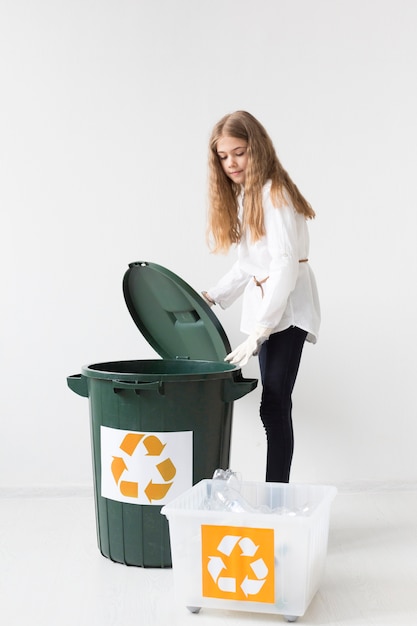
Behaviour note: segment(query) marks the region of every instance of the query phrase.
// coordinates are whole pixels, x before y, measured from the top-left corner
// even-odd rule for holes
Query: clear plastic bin
[[[207,508],[215,481],[203,480],[163,507],[161,512],[168,518],[170,535],[176,596],[191,612],[197,612],[203,607],[284,615],[289,622],[304,614],[321,583],[326,558],[331,504],[337,492],[336,487],[319,485],[244,482],[241,486],[241,495],[251,508],[248,512],[229,512]]]

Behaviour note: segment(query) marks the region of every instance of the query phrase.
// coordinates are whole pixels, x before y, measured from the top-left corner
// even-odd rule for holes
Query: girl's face
[[[216,150],[223,169],[227,176],[234,182],[238,184],[244,185],[245,179],[245,174],[248,162],[247,141],[235,137],[223,136],[217,142]]]

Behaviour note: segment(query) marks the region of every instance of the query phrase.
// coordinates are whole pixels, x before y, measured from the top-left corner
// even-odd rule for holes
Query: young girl
[[[226,308],[243,293],[241,329],[249,337],[225,358],[228,362],[244,366],[252,355],[259,354],[262,389],[260,414],[267,436],[267,455],[266,482],[288,482],[294,446],[292,420],[292,393],[305,340],[316,343],[320,322],[320,309],[315,279],[308,260],[309,246],[307,219],[314,219],[315,213],[279,162],[271,140],[264,128],[250,113],[238,111],[222,118],[213,129],[209,152],[209,207],[208,230],[212,239],[214,252],[226,251],[233,245],[237,246],[238,258],[232,268],[214,287],[202,293],[208,302]]]

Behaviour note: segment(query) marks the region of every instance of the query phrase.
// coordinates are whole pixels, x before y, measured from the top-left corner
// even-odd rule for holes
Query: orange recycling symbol
[[[233,600],[274,603],[275,599],[274,568],[274,529],[202,525],[202,570],[203,596]]]
[[[135,453],[140,443],[143,454],[148,457],[155,457],[155,461],[159,460],[164,450],[165,446],[157,436],[135,432],[127,433],[119,447],[124,453],[131,457]],[[154,501],[162,500],[167,494],[173,483],[173,480],[176,474],[176,468],[169,457],[156,463],[155,466],[160,476],[161,482],[155,482],[151,479],[146,485],[143,490],[150,503]],[[129,472],[128,466],[123,458],[119,456],[113,456],[111,467],[111,471],[115,482],[119,489],[120,493],[124,496],[138,499],[139,495],[140,486],[139,482],[126,480],[123,475]]]

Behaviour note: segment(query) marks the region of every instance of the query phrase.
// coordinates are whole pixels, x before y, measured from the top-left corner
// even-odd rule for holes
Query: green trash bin
[[[168,522],[160,513],[162,506],[204,478],[210,478],[216,468],[228,468],[229,462],[233,402],[253,390],[257,384],[257,379],[243,379],[239,367],[224,362],[224,357],[230,349],[227,337],[217,318],[201,297],[183,280],[162,266],[146,262],[131,263],[123,278],[123,290],[126,303],[136,325],[162,359],[106,362],[82,367],[81,373],[67,378],[69,388],[81,396],[89,398],[95,499],[98,543],[101,553],[115,562],[144,567],[168,567],[172,566]]]

